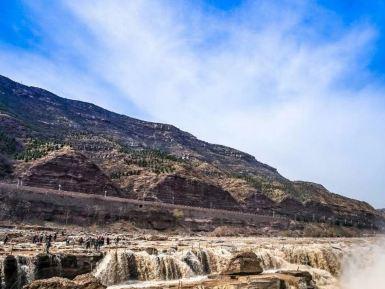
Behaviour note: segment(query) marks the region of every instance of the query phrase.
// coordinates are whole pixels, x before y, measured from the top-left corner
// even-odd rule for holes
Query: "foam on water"
[[[343,260],[343,267],[339,285],[341,289],[385,289],[385,240],[381,240],[373,244],[368,244],[365,246],[356,246],[347,254],[345,256]]]
[[[110,286],[109,285],[108,289],[126,289],[133,288],[131,289],[150,288],[156,287],[160,288],[175,285],[188,285],[196,283],[202,281],[207,280],[207,276],[197,276],[189,278],[184,278],[177,280],[169,280],[165,281],[163,280],[149,281],[145,281],[141,282],[135,281],[127,282],[127,284]]]

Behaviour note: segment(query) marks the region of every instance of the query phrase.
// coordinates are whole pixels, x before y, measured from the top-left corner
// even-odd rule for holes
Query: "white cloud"
[[[303,179],[316,181],[339,193],[370,201],[379,206],[385,206],[381,196],[385,183],[382,177],[385,167],[384,109],[382,87],[376,87],[365,66],[377,32],[368,24],[359,24],[347,28],[340,26],[332,14],[312,4],[265,1],[247,3],[232,14],[225,15],[207,11],[188,2],[162,1],[118,1],[63,1],[63,8],[82,29],[77,30],[61,24],[66,22],[59,17],[52,17],[55,29],[44,27],[55,46],[74,50],[68,54],[60,50],[48,58],[26,55],[21,60],[13,59],[18,65],[29,67],[27,72],[12,70],[14,74],[49,88],[57,85],[62,95],[86,99],[111,108],[116,108],[103,98],[113,88],[116,93],[111,97],[125,97],[151,119],[172,123],[206,140],[232,146],[253,154],[260,160],[276,166],[284,175],[294,179]],[[34,70],[34,63],[44,63],[44,73],[31,74]],[[0,58],[5,58],[0,67],[10,67],[5,63],[14,56],[0,52]],[[81,69],[73,61],[73,53],[81,64]],[[58,83],[57,79],[65,79],[65,85]],[[42,82],[41,74],[49,76]],[[89,45],[81,39],[89,39]]]

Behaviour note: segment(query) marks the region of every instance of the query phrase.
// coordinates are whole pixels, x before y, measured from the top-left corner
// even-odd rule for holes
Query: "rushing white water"
[[[100,279],[102,283],[106,285],[127,284],[134,280],[145,281],[175,280],[220,273],[226,268],[231,258],[232,254],[231,250],[226,249],[220,248],[199,249],[176,251],[155,255],[151,255],[144,251],[139,252],[135,252],[128,250],[116,250],[109,252],[96,269],[94,275]],[[335,276],[340,270],[340,262],[338,261],[342,253],[341,249],[323,245],[306,246],[290,245],[279,248],[276,246],[266,247],[248,248],[242,249],[252,251],[260,258],[261,264],[264,270],[272,272],[279,269],[297,269],[309,271],[313,276],[314,279],[321,288],[333,288],[336,282]]]
[[[122,283],[132,280],[169,280],[186,278],[194,275],[192,269],[180,258],[174,255],[163,254],[151,255],[144,251],[140,252],[135,252],[128,250],[120,249],[109,252],[96,269],[94,275],[101,280],[103,284],[110,285]]]
[[[385,289],[385,239],[372,244],[368,244],[365,246],[354,247],[345,257],[343,261],[343,267],[339,285],[341,289]]]
[[[17,272],[18,278],[18,286],[20,287],[33,281],[35,276],[34,274],[35,272],[35,266],[33,260],[31,259],[32,258],[19,256],[15,259],[17,259],[17,264],[18,268]]]
[[[286,245],[281,247],[271,246],[264,248],[258,248],[254,249],[255,254],[260,257],[262,266],[266,273],[272,273],[278,270],[296,270],[307,271],[310,273],[320,289],[334,289],[337,283],[335,272],[338,272],[340,268],[339,263],[335,261],[341,252],[333,250],[334,249],[328,246],[330,251],[329,252],[326,246],[310,244],[305,246],[297,245]]]
[[[166,288],[170,286],[181,285],[185,286],[188,285],[195,284],[201,281],[208,280],[207,276],[194,276],[196,277],[177,279],[179,280],[166,280],[168,281],[160,280],[150,281],[136,282],[138,281],[127,282],[127,284],[123,285],[121,285],[109,286],[108,289],[132,289],[153,288]],[[182,286],[179,287],[183,288]]]
[[[118,284],[128,282],[131,280],[140,280],[144,281],[153,280],[173,280],[205,275],[213,273],[217,273],[224,269],[231,255],[227,250],[218,248],[219,249],[205,249],[170,252],[155,255],[149,254],[145,251],[137,252],[122,249],[109,252],[95,270],[94,275],[101,280],[103,284],[110,285]]]
[[[343,249],[339,247],[334,247],[330,245],[311,244],[306,246],[297,246],[295,245],[285,246],[282,250],[284,254],[284,259],[291,263],[310,266],[311,267],[321,269],[329,272],[334,275],[339,275],[341,268],[341,261],[343,257],[344,253]]]
[[[187,247],[167,250],[163,249],[161,253],[153,252],[149,250],[135,251],[124,249],[117,249],[109,251],[92,273],[104,284],[109,286],[125,284],[124,286],[130,287],[160,284],[172,284],[181,280],[188,282],[195,282],[211,274],[218,274],[226,270],[233,255],[240,251],[247,251],[254,252],[260,260],[261,265],[265,272],[274,272],[278,270],[295,270],[308,271],[313,277],[319,289],[385,289],[382,284],[385,284],[383,271],[385,266],[385,247],[379,242],[369,239],[356,241],[348,240],[337,241],[299,240],[282,239],[280,242],[255,244],[251,241],[239,246],[234,245],[230,246],[222,245],[187,249]],[[17,256],[17,289],[35,279],[35,273],[40,271],[35,268],[34,257],[21,257]],[[61,255],[52,256],[52,264],[55,268],[56,274],[61,274]],[[4,267],[3,263],[0,259],[0,268]]]

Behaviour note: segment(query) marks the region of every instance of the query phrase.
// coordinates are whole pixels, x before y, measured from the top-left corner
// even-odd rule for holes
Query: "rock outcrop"
[[[174,175],[169,175],[161,179],[151,190],[158,200],[163,202],[183,205],[218,209],[237,210],[241,209],[238,203],[230,194],[219,187],[213,185],[196,179],[190,179],[182,176]]]
[[[27,186],[43,187],[55,189],[59,189],[67,191],[72,191],[104,195],[106,191],[108,195],[119,196],[119,190],[111,181],[100,169],[98,166],[89,160],[84,155],[69,149],[63,149],[63,150],[49,154],[49,155],[33,163],[22,176],[23,183]]]
[[[68,279],[59,277],[54,277],[49,279],[32,281],[32,283],[24,287],[24,289],[105,289],[106,287],[99,282],[95,277],[90,274],[82,275],[76,277],[73,281]]]
[[[284,281],[287,288],[291,288],[292,287],[300,289],[304,288],[309,289],[315,289],[317,288],[314,281],[312,276],[308,271],[290,270],[279,270],[275,272],[276,276],[280,276],[280,278]]]
[[[60,183],[63,189],[90,193],[103,194],[106,189],[109,195],[119,195],[132,198],[144,197],[151,191],[155,194],[154,199],[162,202],[166,202],[200,206],[241,210],[255,213],[262,212],[272,212],[307,221],[318,221],[322,220],[348,226],[357,226],[369,228],[378,228],[384,225],[384,217],[368,204],[333,194],[320,185],[307,182],[293,182],[280,175],[276,169],[258,161],[251,155],[231,148],[202,141],[190,134],[171,125],[147,122],[111,112],[91,104],[62,98],[40,88],[24,86],[0,75],[0,153],[11,160],[13,173],[3,174],[7,181],[15,182],[17,177],[22,176],[25,184],[40,187],[58,188]],[[71,151],[63,152],[63,147],[70,147]]]
[[[255,253],[251,252],[240,252],[242,253],[238,253],[230,259],[229,263],[226,269],[222,274],[225,275],[255,275],[259,274],[263,272],[263,269],[261,265],[261,261]]]
[[[72,255],[68,254],[64,255],[55,255],[39,254],[33,258],[34,269],[34,279],[45,279],[50,278],[56,276],[60,276],[66,278],[72,279],[79,275],[89,273],[91,272],[93,267],[95,267],[98,261],[101,260],[102,256],[101,254],[93,256],[79,255]]]

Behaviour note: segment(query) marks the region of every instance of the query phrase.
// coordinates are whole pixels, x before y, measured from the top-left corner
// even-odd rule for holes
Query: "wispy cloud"
[[[68,97],[92,101],[109,108],[153,120],[172,123],[208,141],[229,145],[253,154],[260,160],[276,166],[284,175],[294,179],[303,179],[321,182],[334,191],[372,202],[379,206],[385,206],[382,193],[385,183],[382,177],[385,170],[385,112],[383,87],[366,68],[376,37],[376,30],[368,23],[359,23],[345,28],[335,15],[312,2],[292,1],[257,1],[247,2],[232,12],[220,13],[189,2],[161,1],[118,1],[64,1],[47,17],[44,6],[31,2],[30,8],[40,25],[40,32],[47,37],[39,52],[14,51],[7,46],[0,50],[0,68],[5,73],[27,82],[43,86]]]

